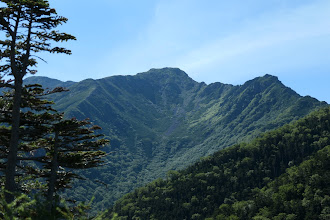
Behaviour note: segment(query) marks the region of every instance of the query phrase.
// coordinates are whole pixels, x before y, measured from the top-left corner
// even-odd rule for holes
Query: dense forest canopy
[[[327,219],[330,215],[329,210],[330,206],[329,199],[329,160],[330,132],[330,108],[324,108],[296,122],[265,134],[248,144],[242,143],[222,150],[179,172],[175,171],[169,172],[167,180],[159,179],[125,196],[116,203],[112,212],[113,219],[251,219]]]

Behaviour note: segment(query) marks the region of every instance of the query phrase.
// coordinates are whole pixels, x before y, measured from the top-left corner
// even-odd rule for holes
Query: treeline
[[[286,214],[290,219],[312,219],[316,216],[327,216],[329,209],[328,199],[329,187],[326,183],[329,165],[327,161],[329,157],[327,145],[330,145],[330,108],[326,108],[313,113],[294,123],[263,135],[249,144],[239,144],[220,151],[181,171],[169,171],[167,180],[159,179],[125,196],[115,204],[109,217],[115,219],[203,219],[207,218],[214,219],[250,219],[257,215],[256,219],[285,219]]]

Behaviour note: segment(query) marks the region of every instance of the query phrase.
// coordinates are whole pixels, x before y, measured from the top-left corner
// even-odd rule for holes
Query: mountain
[[[328,107],[311,114],[303,119],[265,134],[248,144],[241,143],[217,152],[179,172],[173,171],[168,174],[167,180],[159,179],[126,195],[117,202],[113,208],[112,213],[107,217],[114,219],[236,219],[329,219],[330,215],[330,183],[330,108]]]
[[[30,77],[29,77],[24,80],[24,84],[41,84],[45,89],[48,88],[50,89],[58,87],[69,87],[75,84],[77,82],[69,81],[63,82],[59,80],[56,79],[52,79],[48,77],[36,76],[32,76]]]
[[[147,72],[137,74],[133,76],[113,76],[97,80],[89,79],[68,85],[69,92],[55,94],[50,98],[55,101],[57,109],[65,112],[66,116],[81,119],[90,118],[92,122],[103,127],[102,131],[110,141],[111,145],[104,148],[109,154],[103,167],[84,171],[80,174],[91,180],[77,183],[73,190],[66,192],[73,194],[77,200],[86,201],[94,195],[97,209],[105,209],[124,194],[157,178],[164,177],[168,171],[181,169],[221,149],[243,141],[249,141],[256,137],[262,132],[276,128],[306,115],[312,111],[328,104],[308,96],[303,97],[281,83],[276,76],[267,75],[253,79],[241,85],[236,86],[220,83],[207,84],[196,82],[180,69],[172,68],[152,69]],[[54,87],[49,79],[33,78],[50,87]],[[57,81],[52,81],[57,85],[62,85]]]

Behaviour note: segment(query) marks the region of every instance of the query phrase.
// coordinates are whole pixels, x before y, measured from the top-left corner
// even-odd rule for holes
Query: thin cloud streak
[[[203,45],[198,49],[191,52],[182,58],[177,64],[188,72],[197,77],[200,74],[204,74],[202,69],[207,69],[211,66],[220,66],[228,62],[234,64],[240,62],[234,59],[242,54],[251,53],[269,47],[273,47],[277,45],[286,44],[291,41],[293,42],[299,40],[301,41],[320,36],[329,35],[330,33],[330,6],[329,2],[321,2],[324,4],[301,7],[293,11],[289,11],[284,14],[280,12],[275,15],[271,15],[264,17],[262,21],[251,21],[249,25],[242,30],[227,37],[213,42],[208,45]]]
[[[153,18],[146,27],[141,29],[136,38],[110,52],[106,58],[101,60],[97,72],[104,70],[104,63],[108,63],[111,67],[111,74],[133,74],[153,68],[170,67],[178,67],[184,70],[194,78],[198,80],[214,82],[216,78],[210,75],[221,71],[224,67],[229,70],[231,64],[234,70],[236,65],[245,61],[240,59],[250,53],[254,55],[253,62],[257,64],[258,56],[262,60],[265,55],[265,50],[269,49],[269,54],[276,53],[277,48],[281,48],[283,59],[291,59],[285,55],[290,53],[290,42],[295,43],[299,41],[304,46],[306,41],[319,36],[330,35],[330,1],[317,1],[294,8],[277,9],[273,11],[261,13],[254,17],[241,18],[227,13],[225,18],[219,10],[219,16],[199,9],[198,1],[161,1],[155,6]],[[237,73],[231,76],[231,82],[236,78],[241,78],[242,74],[249,75],[255,70],[251,69],[243,73]],[[242,20],[233,27],[227,24],[232,21],[225,19]],[[213,33],[208,34],[207,30],[213,30]],[[205,25],[213,25],[212,29]],[[192,15],[191,11],[198,11]],[[285,45],[287,51],[282,49]],[[305,48],[307,53],[310,48]],[[255,68],[256,73],[260,68]],[[243,10],[238,7],[238,11]],[[218,22],[220,26],[215,26]],[[212,21],[208,22],[212,17]]]

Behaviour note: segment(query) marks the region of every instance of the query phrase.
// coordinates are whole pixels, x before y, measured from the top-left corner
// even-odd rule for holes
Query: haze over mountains
[[[85,171],[81,174],[91,180],[78,183],[72,192],[77,200],[86,201],[94,195],[96,199],[96,204],[99,209],[105,209],[124,194],[159,177],[164,177],[169,170],[181,169],[204,157],[224,148],[243,141],[248,141],[257,136],[262,132],[276,128],[306,115],[312,111],[328,104],[308,96],[302,97],[292,90],[281,83],[276,76],[267,75],[250,80],[242,85],[236,86],[219,83],[206,84],[196,82],[180,69],[173,68],[155,69],[132,76],[114,76],[97,80],[87,79],[80,82],[63,82],[43,77],[33,77],[26,79],[25,83],[39,83],[46,87],[67,86],[71,91],[54,95],[50,98],[55,101],[58,111],[65,111],[67,117],[75,117],[79,119],[90,118],[92,122],[103,127],[102,133],[111,140],[111,145],[104,148],[109,154],[105,166]],[[108,186],[98,183],[103,182]]]

